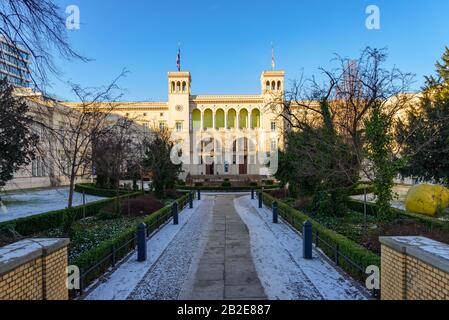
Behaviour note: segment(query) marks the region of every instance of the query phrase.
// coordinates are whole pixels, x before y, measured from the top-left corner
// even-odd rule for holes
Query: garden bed
[[[449,222],[440,219],[407,212],[396,208],[392,208],[387,216],[381,220],[376,215],[374,209],[374,204],[367,203],[367,214],[365,219],[363,202],[355,200],[351,200],[347,202],[348,208],[347,214],[343,216],[327,216],[317,215],[310,212],[303,213],[315,220],[323,226],[335,232],[344,236],[376,254],[380,256],[380,246],[379,237],[384,236],[424,236],[445,243],[449,244]],[[298,199],[288,198],[282,198],[282,194],[275,192],[276,199],[280,199],[290,206],[298,210],[304,211],[297,205],[301,203]]]

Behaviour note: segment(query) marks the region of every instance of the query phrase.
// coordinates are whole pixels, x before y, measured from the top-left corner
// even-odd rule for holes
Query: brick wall
[[[68,300],[68,292],[66,284],[67,251],[68,239],[31,239],[22,241],[0,248],[0,300]]]
[[[422,237],[381,237],[381,296],[382,300],[449,300],[449,246],[445,244]]]

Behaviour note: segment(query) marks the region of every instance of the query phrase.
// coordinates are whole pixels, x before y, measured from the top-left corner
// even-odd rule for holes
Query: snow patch
[[[235,208],[248,228],[250,233],[251,251],[258,274],[266,293],[270,299],[292,300],[303,299],[359,300],[366,299],[367,295],[353,280],[339,272],[314,249],[312,260],[302,259],[302,237],[291,228],[280,218],[278,224],[272,224],[272,212],[266,208],[258,209],[256,205],[257,201],[252,201],[248,195],[234,200]]]

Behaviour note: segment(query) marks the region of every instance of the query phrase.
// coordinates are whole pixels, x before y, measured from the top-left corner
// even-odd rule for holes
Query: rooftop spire
[[[273,71],[275,68],[275,62],[274,49],[273,42],[271,42],[272,52],[272,58],[271,65]]]

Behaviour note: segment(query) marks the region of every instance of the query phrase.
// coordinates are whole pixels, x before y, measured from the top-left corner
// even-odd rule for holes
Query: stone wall
[[[0,248],[0,300],[68,300],[68,292],[66,284],[67,251],[68,239],[28,239]]]
[[[381,296],[382,300],[449,300],[449,245],[444,244],[424,237],[381,237]]]

